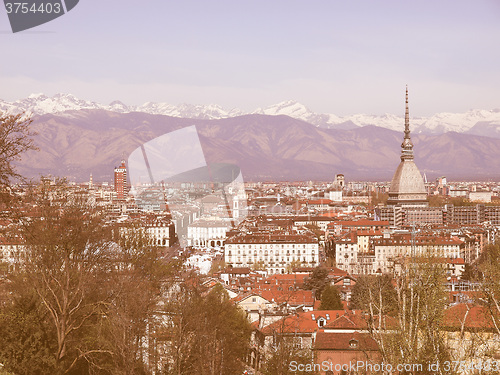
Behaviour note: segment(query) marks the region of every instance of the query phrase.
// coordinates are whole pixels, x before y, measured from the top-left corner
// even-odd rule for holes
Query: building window
[[[294,337],[293,340],[293,344],[294,348],[296,348],[301,349],[302,347],[302,338],[300,337]]]
[[[357,349],[358,347],[358,341],[354,339],[351,339],[349,342],[349,347],[352,349]]]

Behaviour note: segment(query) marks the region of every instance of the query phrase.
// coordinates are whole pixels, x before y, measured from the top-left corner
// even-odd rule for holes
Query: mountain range
[[[372,125],[397,131],[401,130],[404,123],[404,117],[392,114],[376,115],[359,114],[344,116],[339,116],[332,114],[321,114],[315,113],[302,104],[291,100],[267,107],[257,109],[249,113],[236,109],[227,110],[217,105],[198,105],[186,104],[174,105],[166,103],[158,103],[148,102],[138,106],[127,105],[119,101],[114,101],[107,105],[91,101],[79,99],[70,94],[57,94],[51,97],[41,94],[33,94],[26,98],[11,102],[0,100],[0,111],[13,113],[28,112],[36,115],[53,114],[59,114],[69,110],[98,109],[119,113],[128,113],[137,112],[156,115],[164,115],[172,117],[209,120],[231,118],[247,114],[278,115],[284,115],[307,122],[321,128],[347,130]],[[500,109],[486,110],[477,109],[461,113],[439,113],[429,117],[411,117],[412,132],[416,134],[442,134],[452,131],[461,133],[500,138]]]
[[[33,116],[33,130],[38,133],[35,140],[40,150],[27,153],[19,164],[19,173],[29,177],[49,174],[68,177],[72,180],[87,181],[91,172],[95,181],[113,181],[113,167],[119,165],[120,159],[127,159],[131,152],[145,142],[172,131],[192,125],[196,126],[207,163],[231,163],[240,167],[245,180],[323,180],[332,180],[336,173],[344,173],[347,180],[390,180],[400,160],[400,147],[404,132],[371,125],[346,129],[321,127],[286,115],[250,114],[218,119],[185,118],[140,112],[122,112],[99,109],[79,109]],[[500,139],[496,138],[453,132],[438,134],[412,134],[415,152],[415,161],[421,172],[426,174],[429,179],[444,175],[451,179],[498,179],[500,175]]]

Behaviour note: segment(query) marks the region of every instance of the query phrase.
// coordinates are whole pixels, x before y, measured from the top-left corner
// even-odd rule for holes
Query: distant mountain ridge
[[[346,116],[339,116],[332,114],[321,114],[315,113],[303,105],[295,101],[286,101],[264,108],[259,108],[249,114],[236,108],[228,110],[218,105],[200,105],[184,104],[178,105],[148,102],[138,106],[131,106],[118,101],[113,101],[108,106],[96,102],[79,99],[70,94],[57,94],[51,97],[41,94],[33,94],[27,98],[11,102],[0,100],[0,110],[12,113],[27,111],[37,115],[52,114],[60,114],[66,111],[72,111],[84,109],[100,109],[118,113],[126,113],[137,112],[183,118],[210,120],[235,117],[247,114],[284,115],[307,122],[321,128],[338,129],[347,130],[372,125],[397,131],[401,130],[404,123],[404,118],[393,114],[375,115],[358,114]],[[493,110],[471,110],[464,113],[439,113],[429,117],[411,117],[412,132],[416,134],[442,134],[450,131],[491,137],[500,138],[500,109]]]
[[[37,115],[33,117],[33,130],[38,133],[35,140],[40,151],[27,153],[19,165],[19,171],[22,175],[30,177],[49,174],[68,177],[72,180],[87,181],[91,172],[96,181],[113,181],[113,167],[140,145],[154,138],[177,129],[196,125],[207,163],[231,163],[240,167],[246,181],[270,180],[277,181],[316,180],[330,181],[336,173],[344,173],[349,180],[390,180],[400,160],[400,147],[404,132],[373,126],[357,127],[353,129],[331,129],[315,126],[304,121],[283,115],[272,115],[252,114],[213,120],[183,118],[137,112],[121,113],[99,109],[81,109],[57,114]],[[415,161],[421,172],[432,178],[444,175],[451,179],[496,179],[500,178],[500,139],[481,136],[450,132],[443,134],[412,134],[415,152]]]

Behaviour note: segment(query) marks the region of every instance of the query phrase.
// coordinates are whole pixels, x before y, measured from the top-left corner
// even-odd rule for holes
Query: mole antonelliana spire
[[[404,139],[402,145],[401,144],[402,149],[401,160],[413,160],[413,145],[411,141],[409,122],[409,117],[408,94],[408,87],[406,87],[406,101],[405,118],[405,122]]]
[[[397,169],[391,182],[389,193],[388,205],[411,206],[427,206],[427,195],[423,179],[418,168],[414,162],[414,153],[410,133],[408,94],[408,87],[406,87],[405,116],[405,123],[404,138],[401,147],[401,161]]]

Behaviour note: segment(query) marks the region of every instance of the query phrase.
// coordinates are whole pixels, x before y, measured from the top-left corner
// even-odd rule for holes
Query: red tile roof
[[[343,314],[345,310],[314,310],[316,311],[304,312],[287,316],[264,327],[263,326],[262,332],[268,335],[276,332],[283,333],[311,333],[316,331],[319,329],[317,321],[321,318],[324,318],[327,322],[338,314]]]
[[[359,312],[356,314],[355,312],[349,313],[340,315],[334,316],[332,321],[329,322],[323,329],[346,329],[367,330],[368,326],[366,318]]]
[[[328,276],[333,278],[337,278],[341,276],[345,276],[348,275],[348,272],[340,269],[336,267],[331,267],[329,270]]]
[[[316,200],[309,200],[308,203],[310,205],[317,205],[317,204],[321,205],[325,204],[327,205],[333,202],[329,199],[318,199]]]
[[[269,290],[254,290],[254,293],[259,295],[269,301],[273,301],[279,304],[282,303],[286,303],[290,306],[297,306],[302,305],[309,306],[313,306],[315,300],[313,292],[309,290],[295,290],[291,291],[287,290],[280,290],[276,288],[273,288]]]
[[[366,314],[359,310],[350,310],[341,315],[332,317],[332,320],[328,324],[323,327],[326,330],[368,330],[368,322],[369,316]],[[398,326],[396,319],[389,316],[385,316],[384,319],[385,327],[388,329]],[[375,318],[375,325],[378,326],[378,315]]]
[[[361,333],[357,332],[349,333],[329,333],[319,331],[316,336],[316,340],[314,346],[314,350],[331,350],[348,351],[346,350],[355,351],[379,351],[378,345],[374,339],[367,333]]]
[[[366,219],[361,219],[359,220],[353,220],[337,221],[333,224],[336,225],[348,226],[357,227],[362,227],[383,226],[389,226],[389,221],[378,221]]]
[[[230,267],[225,269],[220,273],[229,274],[250,274],[251,271],[250,268],[244,267]]]
[[[487,307],[483,306],[468,304],[459,304],[445,310],[442,324],[444,329],[453,330],[460,330],[464,323],[464,329],[469,330],[478,329],[491,330],[495,329],[490,313]]]

